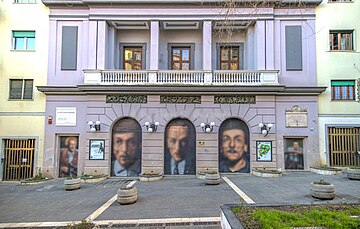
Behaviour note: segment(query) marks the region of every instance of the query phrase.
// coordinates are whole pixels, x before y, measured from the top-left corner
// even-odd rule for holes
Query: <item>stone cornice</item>
[[[110,5],[119,4],[196,4],[200,5],[206,3],[215,3],[217,4],[225,1],[217,0],[42,0],[43,4],[48,5],[78,5],[105,4],[112,4]],[[238,4],[266,5],[269,6],[269,4],[280,6],[285,6],[293,5],[301,8],[306,5],[310,5],[317,6],[323,1],[321,0],[266,0],[233,0]]]
[[[139,85],[133,86],[113,86],[105,85],[107,86],[97,85],[79,85],[77,86],[37,86],[37,89],[47,95],[67,95],[71,94],[75,95],[84,94],[115,94],[119,93],[124,94],[146,94],[150,95],[159,94],[189,94],[193,95],[197,94],[206,95],[220,95],[231,94],[262,95],[318,95],[326,90],[326,87],[306,86],[301,86],[297,87],[293,86],[278,85],[250,86],[166,86],[162,85],[146,86]]]

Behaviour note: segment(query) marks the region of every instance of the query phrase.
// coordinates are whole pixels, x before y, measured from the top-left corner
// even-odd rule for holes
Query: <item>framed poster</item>
[[[89,159],[92,160],[104,160],[105,158],[104,152],[105,146],[105,140],[99,140],[91,139],[89,145]]]
[[[272,142],[270,141],[256,141],[257,148],[256,155],[257,161],[264,161],[264,162],[268,161],[268,162],[272,161]]]

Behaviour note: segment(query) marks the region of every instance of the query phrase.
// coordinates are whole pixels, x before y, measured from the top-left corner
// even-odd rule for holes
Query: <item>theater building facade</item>
[[[160,1],[84,0],[74,1],[70,7],[67,1],[42,0],[50,8],[49,25],[50,29],[48,83],[37,88],[46,95],[45,151],[42,170],[47,176],[58,177],[86,174],[106,174],[110,176],[136,176],[149,173],[162,173],[166,175],[191,175],[210,170],[225,173],[249,173],[254,169],[307,170],[312,166],[321,164],[318,146],[318,95],[326,89],[316,86],[315,41],[315,18],[314,9],[321,1],[307,1],[300,5],[292,5],[286,1],[255,6],[246,1],[238,1],[227,15],[220,1]]]

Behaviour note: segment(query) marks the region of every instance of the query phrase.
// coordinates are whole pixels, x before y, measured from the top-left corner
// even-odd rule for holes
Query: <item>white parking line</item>
[[[104,225],[114,225],[131,224],[135,224],[141,226],[141,224],[158,223],[184,223],[207,222],[220,222],[222,218],[218,217],[199,217],[197,218],[174,218],[152,219],[145,219],[123,220],[109,220],[93,221],[94,224],[99,226]],[[68,226],[71,224],[76,224],[82,221],[64,221],[62,222],[39,222],[17,223],[0,223],[0,228],[9,228],[30,227],[61,227]]]
[[[107,209],[111,204],[115,202],[117,198],[117,194],[115,195],[99,208],[89,216],[86,218],[84,219],[87,221],[93,221],[95,219]]]
[[[246,203],[250,204],[254,204],[255,202],[248,196],[242,191],[233,183],[226,177],[224,176],[222,176],[223,180],[240,196]]]

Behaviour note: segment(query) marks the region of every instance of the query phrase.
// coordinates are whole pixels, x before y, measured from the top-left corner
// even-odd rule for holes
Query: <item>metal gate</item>
[[[4,172],[3,180],[19,180],[29,178],[33,176],[33,166],[35,147],[35,139],[16,140],[8,139],[4,139]]]
[[[342,128],[330,127],[328,129],[330,160],[330,166],[360,166],[360,157],[359,153],[360,149],[360,128]]]

